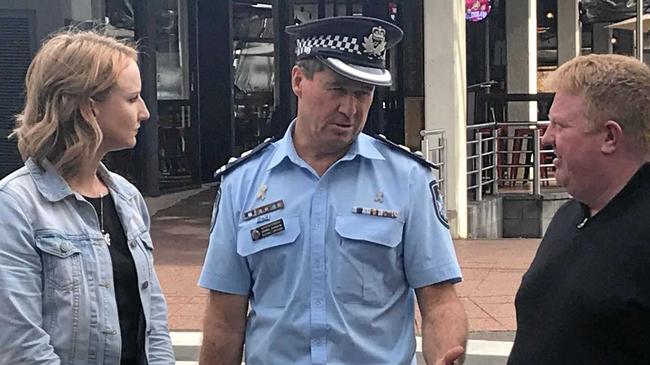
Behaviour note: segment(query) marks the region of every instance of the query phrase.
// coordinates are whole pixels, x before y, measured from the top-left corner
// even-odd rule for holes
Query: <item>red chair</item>
[[[533,151],[528,142],[526,145],[526,149],[522,150],[524,140],[531,141],[534,135],[534,130],[527,128],[516,128],[514,135],[515,139],[513,141],[511,159],[509,165],[522,165],[521,160],[521,153],[524,153],[525,159],[523,164],[528,165],[531,160]],[[509,176],[514,187],[517,183],[518,171],[521,167],[515,166],[511,166]],[[528,179],[529,173],[527,167],[524,167],[524,179]],[[525,180],[523,184],[527,183]]]

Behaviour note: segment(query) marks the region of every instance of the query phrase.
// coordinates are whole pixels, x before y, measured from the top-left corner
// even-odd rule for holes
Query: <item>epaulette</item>
[[[374,138],[381,141],[387,145],[392,149],[414,160],[424,166],[432,168],[438,170],[439,166],[425,159],[423,154],[419,151],[413,152],[406,146],[400,145],[393,142],[387,139],[384,135],[380,134],[370,135]]]
[[[244,164],[248,160],[265,149],[267,147],[272,144],[276,140],[273,138],[267,138],[264,142],[258,145],[252,149],[241,154],[239,158],[231,157],[227,163],[215,171],[214,175],[214,179],[217,180],[221,177],[233,171],[238,167]]]

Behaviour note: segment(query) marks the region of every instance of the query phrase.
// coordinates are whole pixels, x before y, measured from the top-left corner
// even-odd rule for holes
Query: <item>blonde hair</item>
[[[128,66],[128,60],[137,60],[137,52],[135,47],[92,31],[80,31],[68,30],[52,35],[42,46],[32,61],[26,75],[26,102],[23,110],[16,118],[16,127],[12,133],[17,139],[18,148],[23,160],[31,158],[40,165],[45,158],[50,161],[64,177],[74,176],[82,160],[96,153],[103,136],[95,119],[85,120],[81,113],[81,107],[93,100],[101,101],[105,99],[116,82],[121,71]]]
[[[583,96],[585,102],[586,116],[590,123],[591,130],[608,120],[616,121],[624,131],[628,135],[642,147],[647,154],[650,146],[650,69],[647,65],[636,59],[628,56],[609,54],[593,54],[585,56],[579,56],[562,65],[550,75],[545,84],[554,91]]]

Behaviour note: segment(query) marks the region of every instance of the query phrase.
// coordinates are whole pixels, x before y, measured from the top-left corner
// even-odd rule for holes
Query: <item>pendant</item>
[[[110,246],[111,244],[111,240],[110,233],[102,231],[103,237],[107,245]]]

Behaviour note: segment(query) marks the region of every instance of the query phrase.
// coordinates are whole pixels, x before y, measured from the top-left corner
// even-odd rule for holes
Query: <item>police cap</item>
[[[402,39],[403,33],[401,29],[392,23],[375,18],[359,16],[340,16],[320,19],[286,27],[286,33],[296,36],[296,51],[297,60],[312,58],[318,59],[331,69],[347,78],[361,82],[381,86],[388,86],[392,83],[390,72],[385,68],[386,60],[386,50],[392,47]]]

